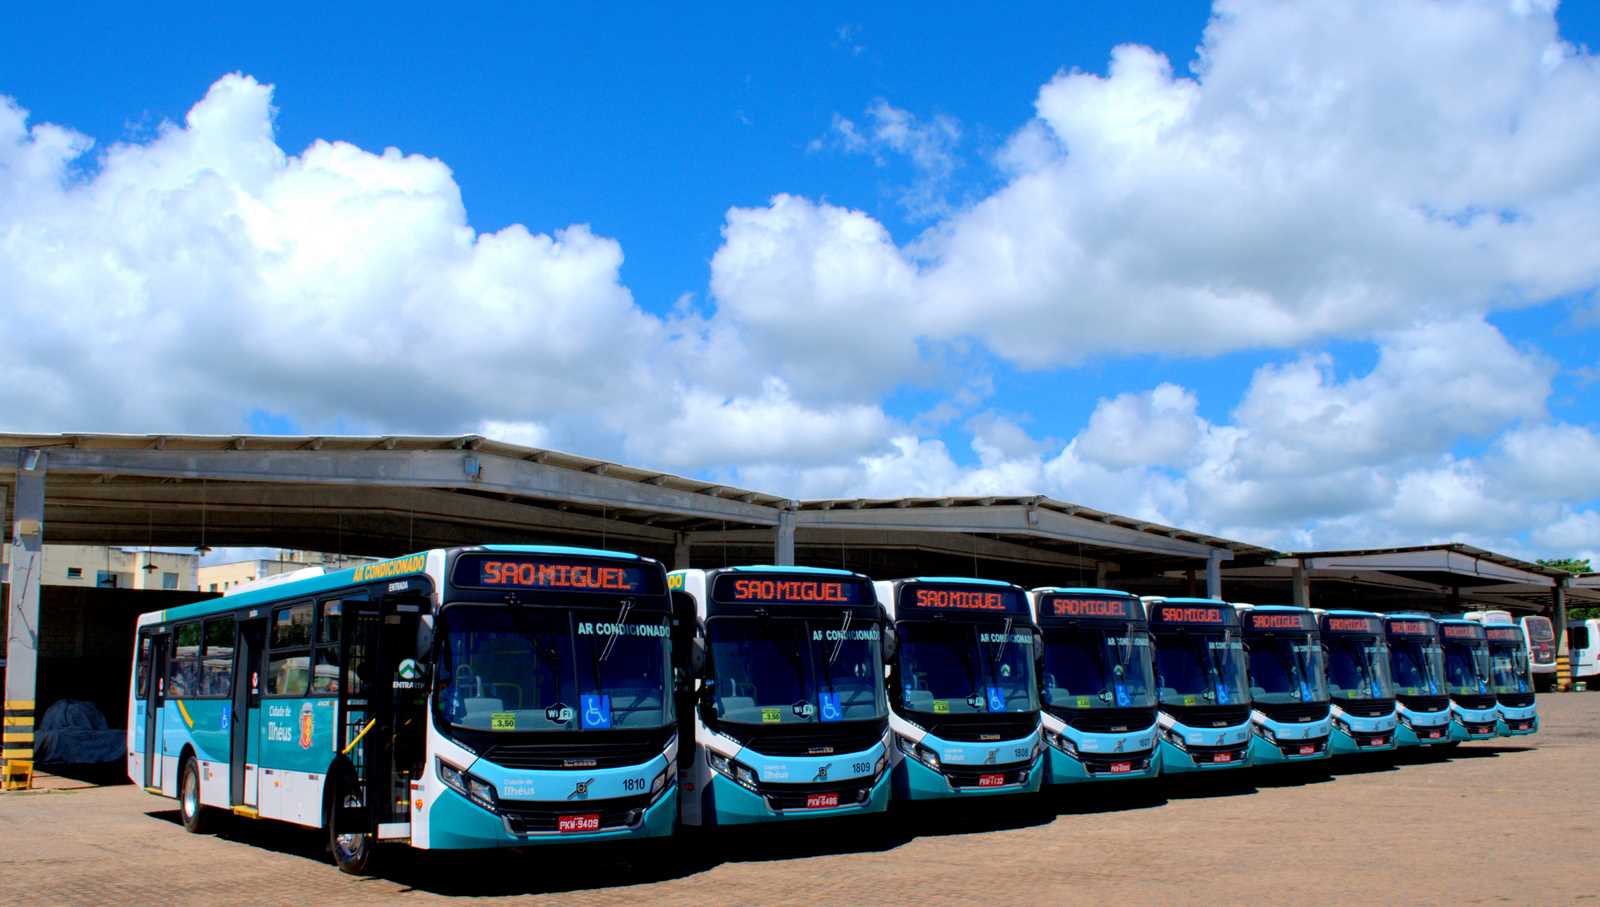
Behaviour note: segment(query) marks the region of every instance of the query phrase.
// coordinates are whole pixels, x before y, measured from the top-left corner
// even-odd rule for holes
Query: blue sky
[[[1239,0],[1196,75],[1211,3],[971,4],[633,9],[574,3],[461,13],[424,5],[333,11],[310,5],[141,9],[111,4],[17,11],[0,35],[0,90],[37,125],[55,123],[95,142],[70,160],[53,190],[10,209],[0,229],[31,236],[75,198],[109,206],[96,220],[134,215],[95,186],[128,186],[161,167],[164,137],[230,72],[270,87],[272,143],[292,160],[318,140],[345,142],[374,157],[390,146],[436,163],[418,194],[459,191],[465,222],[481,236],[524,225],[535,238],[587,224],[600,277],[567,299],[574,277],[549,277],[530,250],[508,256],[527,271],[490,285],[546,322],[601,309],[628,326],[618,359],[637,373],[534,380],[489,405],[419,382],[411,409],[396,405],[382,356],[327,341],[327,358],[366,356],[333,401],[319,402],[297,339],[276,339],[271,356],[224,358],[222,387],[161,389],[149,405],[98,410],[73,401],[97,387],[55,357],[20,364],[60,393],[10,410],[30,428],[243,431],[461,431],[493,426],[518,438],[796,493],[926,492],[926,482],[1070,496],[1098,506],[1275,541],[1378,542],[1423,535],[1471,538],[1533,552],[1586,548],[1600,490],[1584,473],[1558,494],[1529,462],[1529,431],[1593,431],[1599,356],[1593,268],[1571,254],[1536,263],[1507,252],[1499,270],[1417,257],[1416,274],[1382,258],[1381,225],[1341,209],[1339,196],[1387,193],[1417,209],[1503,210],[1581,230],[1541,187],[1502,187],[1470,167],[1430,185],[1435,150],[1398,141],[1380,164],[1418,167],[1416,198],[1384,180],[1355,147],[1393,139],[1321,119],[1299,133],[1280,124],[1315,115],[1317,77],[1414,89],[1453,128],[1451,101],[1515,83],[1514,96],[1468,123],[1535,115],[1568,87],[1535,69],[1547,13],[1509,14],[1509,4],[1268,4]],[[170,316],[172,349],[212,349],[225,328],[216,295],[248,285],[255,315],[312,299],[369,324],[390,305],[442,317],[457,300],[373,250],[353,251],[379,278],[330,271],[313,289],[277,296],[259,268],[232,281],[171,262],[206,259],[232,219],[214,215],[161,241],[112,235],[63,254],[62,273],[110,257],[138,276],[137,308]],[[1193,148],[1260,141],[1260,169],[1283,172],[1280,194],[1239,197],[1246,212],[1281,202],[1288,230],[1297,208],[1326,203],[1329,234],[1350,216],[1356,226],[1321,253],[1319,232],[1208,262],[1194,237],[1238,226],[1206,223],[1170,189],[1095,201],[1096,190],[1145,165],[1149,183],[1206,189],[1170,172],[1190,151],[1147,160],[1128,132],[1153,127],[1112,122],[1127,105],[1179,97],[1194,86]],[[1266,498],[1375,470],[1390,491],[1309,518],[1253,501],[1211,506],[1221,475],[1247,485],[1285,480],[1273,470],[1250,472],[1266,453],[1311,464],[1285,486],[1259,485]],[[881,228],[883,238],[849,248],[887,282],[794,291],[770,266]],[[1469,364],[1443,374],[1425,341],[1437,325],[1459,325],[1463,354],[1495,357],[1484,386],[1539,385],[1482,406],[1488,414],[1415,429],[1416,413],[1476,406]],[[1246,403],[1314,392],[1306,402],[1393,442],[1341,450]],[[667,445],[583,409],[628,401],[643,387],[665,426],[706,434],[706,418],[742,425],[717,443]],[[1554,13],[1573,71],[1593,75],[1600,9],[1571,2]],[[1083,301],[1050,307],[1103,276],[1093,265],[1025,287],[1042,262],[1085,248],[1133,256]],[[880,347],[833,342],[792,317],[811,309],[911,352],[867,369]],[[1525,67],[1490,65],[1473,36],[1524,29]],[[182,152],[196,174],[250,144],[248,129]],[[1418,484],[1478,498],[1417,515],[1395,501]],[[1297,180],[1325,147],[1353,181],[1339,193]],[[1130,321],[1092,330],[1124,300],[1158,322],[1194,317],[1193,336]],[[1113,48],[1133,44],[1167,57],[1172,74],[1144,79],[1138,57],[1114,73]],[[1548,170],[1574,199],[1597,185],[1594,160]],[[666,335],[705,342],[710,360],[644,373],[641,365],[684,354]],[[1069,240],[1033,262],[982,257],[1060,233]],[[1438,148],[1500,148],[1519,155],[1517,136],[1440,136]],[[433,321],[419,315],[392,351],[427,358]],[[1107,446],[1166,431],[1170,451],[1141,460]],[[120,174],[102,155],[120,142],[158,162]],[[296,328],[315,350],[345,322],[310,316]],[[1071,217],[1032,209],[1033,182],[1054,187]],[[732,235],[733,209],[747,210],[768,248]],[[571,350],[547,348],[528,317],[528,353],[554,361]],[[240,193],[276,205],[259,174],[239,178]],[[1249,133],[1227,112],[1271,102]],[[215,103],[252,115],[251,88]],[[1381,88],[1350,102],[1360,112],[1392,100]],[[844,266],[824,250],[810,260],[813,275]],[[467,386],[494,387],[505,373],[485,366]],[[1042,134],[1044,159],[1012,158]],[[785,437],[810,427],[783,450],[751,440]],[[597,306],[595,296],[619,287],[628,298]],[[1460,14],[1459,34],[1427,18]],[[106,368],[140,368],[112,353]]]

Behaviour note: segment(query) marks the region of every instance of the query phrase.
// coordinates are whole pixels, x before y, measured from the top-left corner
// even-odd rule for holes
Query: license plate
[[[1221,752],[1213,755],[1212,760],[1213,763],[1231,763],[1233,760],[1233,754],[1225,752]]]
[[[839,806],[839,794],[834,792],[808,794],[806,798],[806,809],[835,808]]]
[[[1442,732],[1437,730],[1430,730],[1426,736],[1431,739],[1436,739],[1442,737]]]
[[[1311,745],[1300,745],[1298,752],[1299,755],[1310,755],[1316,753],[1316,748]]]
[[[978,786],[983,787],[990,787],[1003,786],[1006,782],[1004,774],[984,774],[979,776],[978,782]]]
[[[1385,742],[1383,738],[1370,738],[1368,744],[1370,746],[1382,746]]]
[[[558,832],[563,833],[585,832],[598,831],[600,827],[600,815],[596,814],[589,814],[562,816],[558,817]]]
[[[1110,773],[1117,774],[1131,772],[1133,763],[1124,761],[1111,763],[1109,769]]]

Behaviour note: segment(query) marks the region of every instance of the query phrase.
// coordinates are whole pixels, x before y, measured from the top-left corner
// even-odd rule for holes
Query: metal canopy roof
[[[528,539],[530,533],[614,540],[619,544],[671,548],[678,534],[708,527],[774,527],[788,500],[757,492],[563,453],[497,442],[478,436],[405,436],[327,437],[62,434],[46,435],[0,434],[0,475],[14,474],[22,450],[43,450],[47,474],[45,531],[52,542],[123,544],[298,547],[348,553],[390,554],[423,546]]]
[[[1446,610],[1458,606],[1463,610],[1491,608],[1545,612],[1551,610],[1553,588],[1565,582],[1570,603],[1600,602],[1600,583],[1593,589],[1581,588],[1571,573],[1460,543],[1434,545],[1343,551],[1299,552],[1224,571],[1232,589],[1238,592],[1270,591],[1292,581],[1296,567],[1303,568],[1308,579],[1315,581],[1318,591],[1310,597],[1313,603],[1325,605],[1330,598],[1342,604],[1354,602],[1370,609],[1385,610],[1386,604],[1403,607],[1420,606],[1432,600]]]

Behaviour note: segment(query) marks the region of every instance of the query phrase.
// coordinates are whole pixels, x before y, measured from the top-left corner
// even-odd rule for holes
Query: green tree
[[[1565,558],[1567,559],[1540,559],[1536,561],[1537,565],[1563,570],[1577,574],[1593,573],[1589,559]]]

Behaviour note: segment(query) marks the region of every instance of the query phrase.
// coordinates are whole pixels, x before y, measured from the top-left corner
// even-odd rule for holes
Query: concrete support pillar
[[[40,575],[43,565],[42,543],[46,468],[46,452],[39,450],[21,450],[19,454],[14,507],[15,514],[12,541],[12,558],[7,620],[6,675],[3,708],[3,726],[0,730],[0,760],[32,762],[36,701],[40,591]]]
[[[1311,608],[1311,600],[1309,584],[1309,575],[1303,563],[1298,561],[1293,569],[1293,600],[1295,605],[1305,608]]]
[[[779,518],[775,533],[775,541],[774,564],[782,566],[793,566],[795,561],[795,543],[796,515],[793,510],[786,509],[779,511]]]
[[[1222,586],[1220,568],[1225,552],[1218,550],[1212,550],[1208,555],[1206,569],[1206,597],[1214,599],[1222,600]]]
[[[1562,578],[1552,588],[1552,620],[1557,658],[1556,688],[1563,691],[1571,689],[1572,681],[1572,674],[1569,649],[1567,641],[1567,615],[1565,591],[1568,580]]]
[[[1096,588],[1105,588],[1107,583],[1108,563],[1101,561],[1096,561],[1095,584]]]
[[[688,569],[691,565],[691,545],[688,533],[676,533],[672,569]]]

